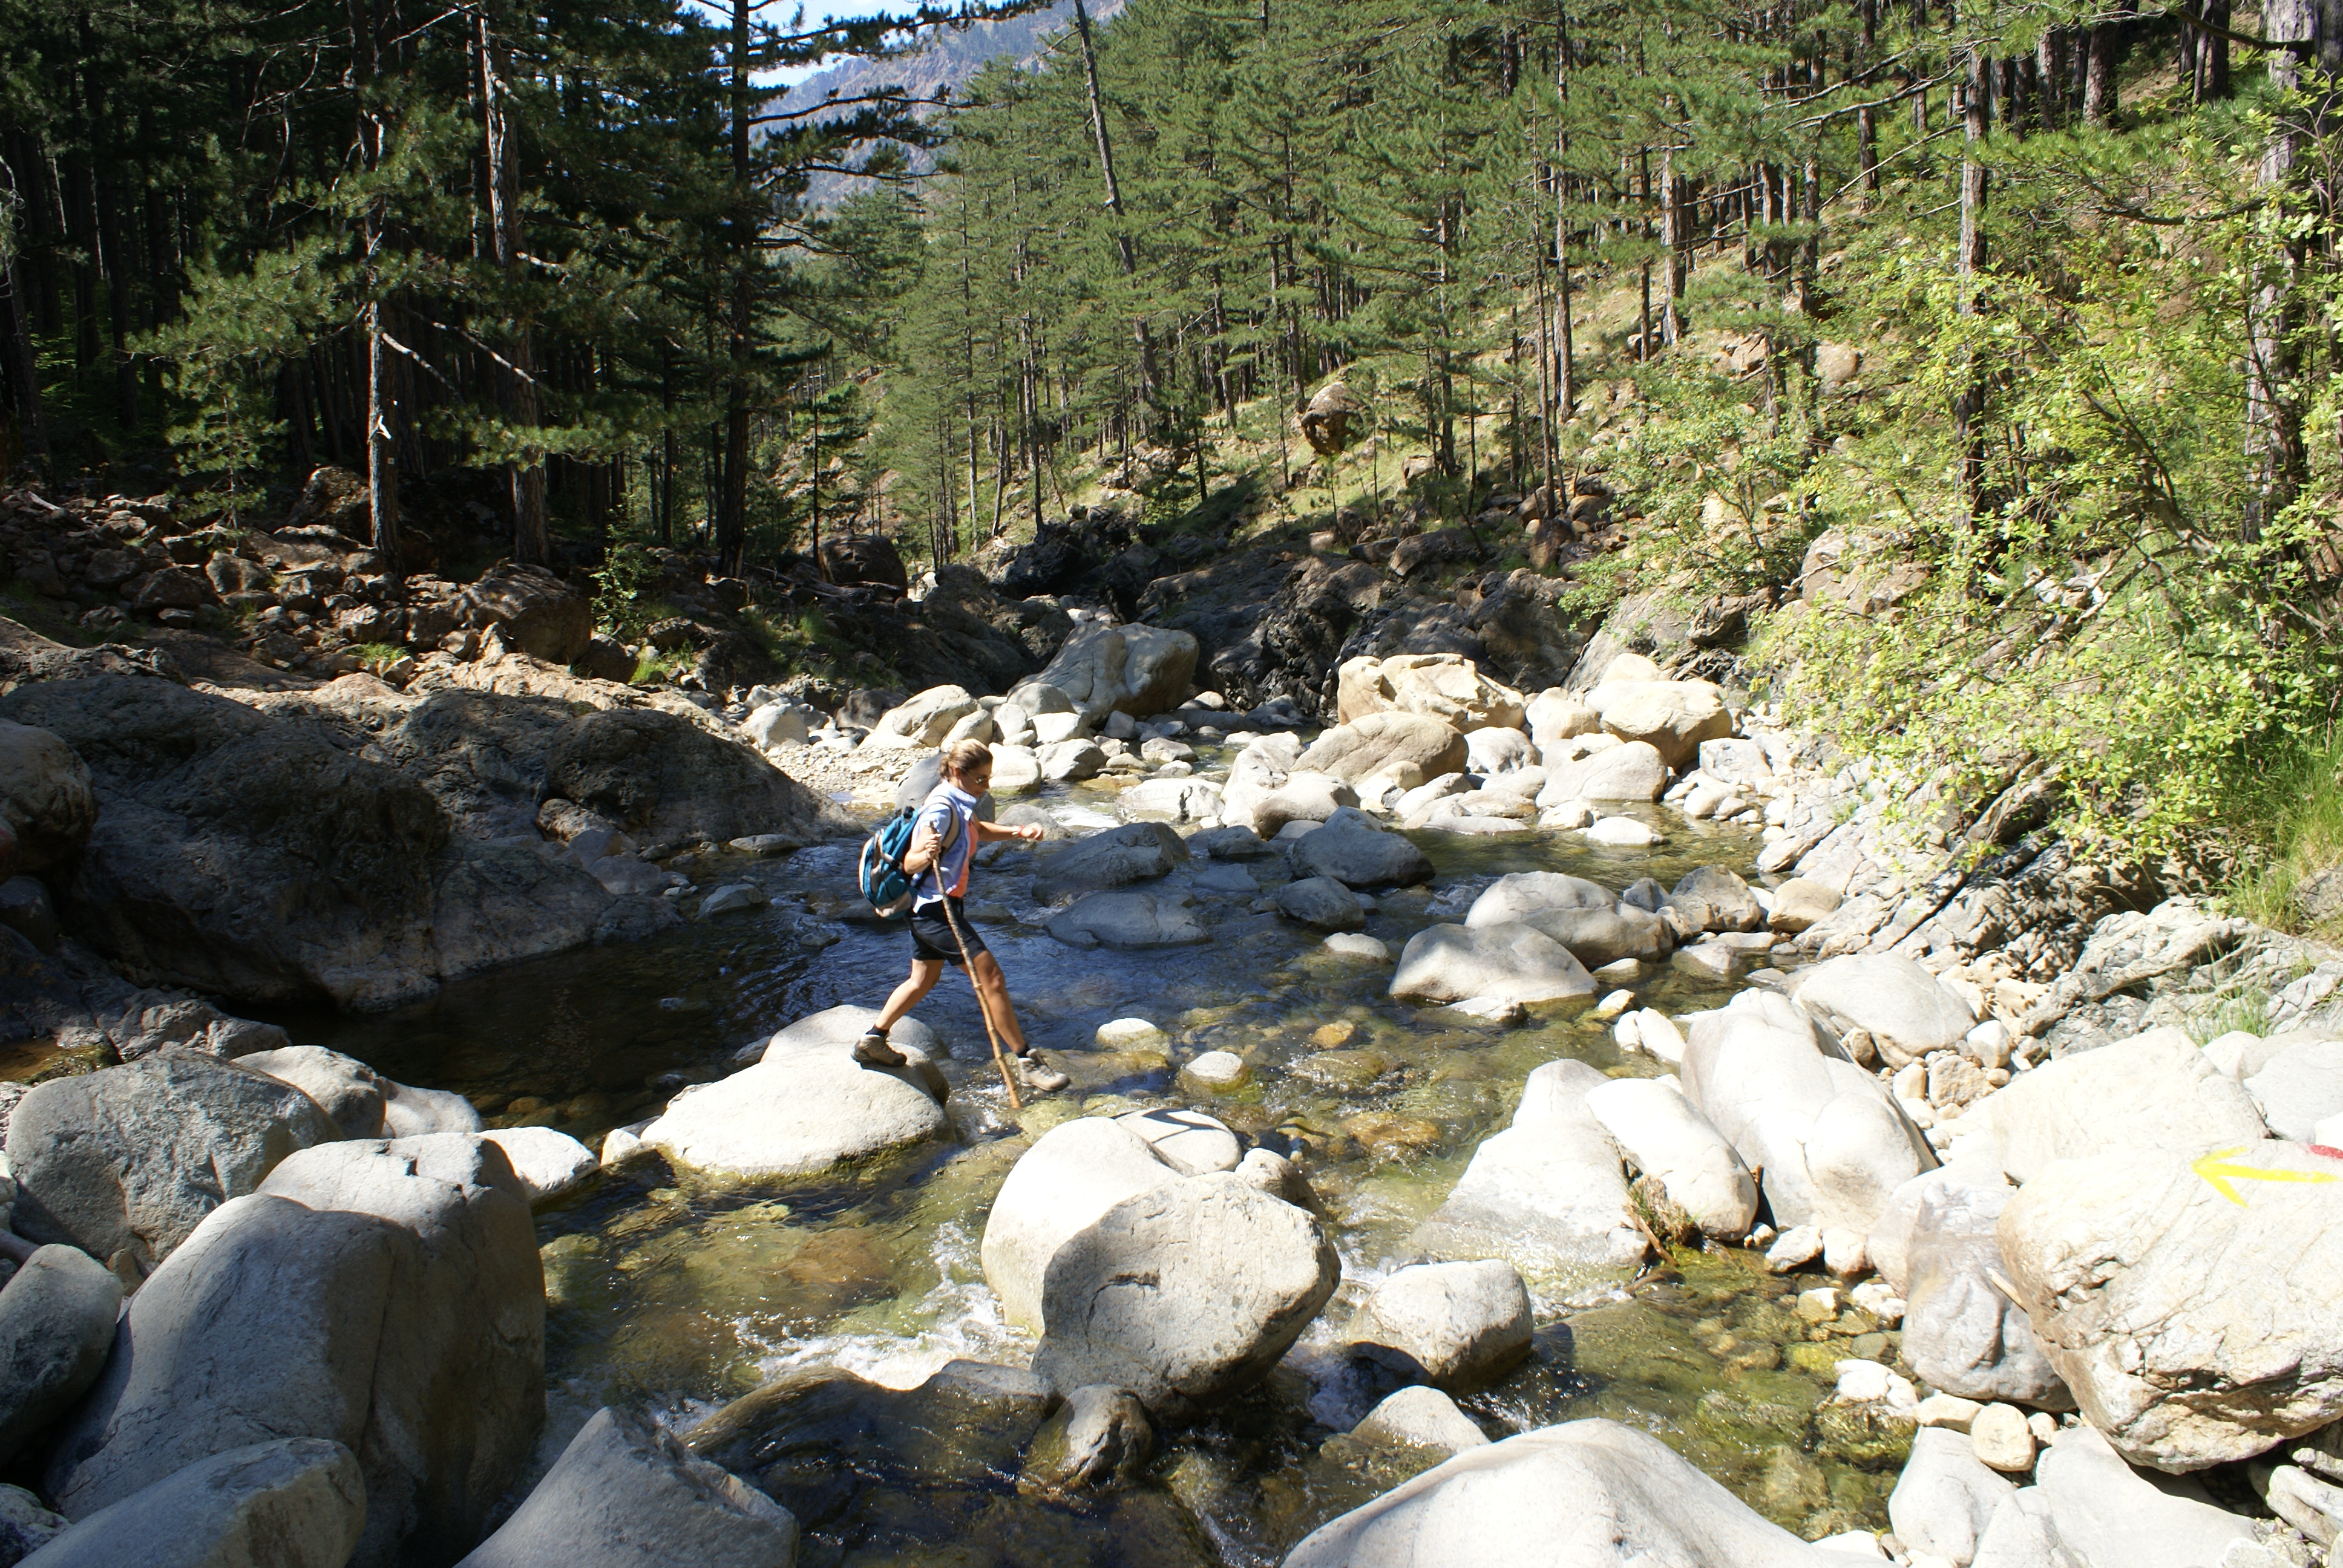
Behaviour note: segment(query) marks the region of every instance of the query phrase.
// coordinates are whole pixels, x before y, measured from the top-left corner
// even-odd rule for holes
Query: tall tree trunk
[[[519,281],[523,274],[525,244],[520,214],[518,157],[508,120],[504,45],[493,28],[488,5],[474,14],[489,215],[488,236],[491,257],[511,283]],[[541,457],[532,453],[506,467],[514,519],[514,559],[540,564],[549,558],[545,467]],[[508,348],[508,362],[497,376],[505,418],[519,432],[534,431],[542,422],[531,330],[524,317],[517,324]]]
[[[2292,340],[2298,313],[2295,285],[2305,259],[2299,238],[2285,238],[2282,254],[2262,266],[2247,309],[2250,348],[2247,360],[2247,450],[2249,488],[2240,530],[2247,542],[2258,541],[2298,493],[2307,467],[2298,403],[2297,349]],[[2274,43],[2295,45],[2270,49],[2268,66],[2271,86],[2281,95],[2297,90],[2320,51],[2319,0],[2266,0],[2262,31]],[[2275,196],[2298,183],[2301,150],[2309,129],[2291,109],[2282,111],[2273,124],[2258,174],[2258,187]]]
[[[1075,0],[1074,12],[1081,55],[1089,116],[1100,163],[1106,206],[1113,216],[1118,257],[1125,281],[1136,280],[1135,253],[1114,168],[1111,140],[1099,85],[1091,25],[1083,0]],[[1155,348],[1145,316],[1134,316],[1131,327],[1139,357],[1141,402],[1151,407],[1158,396],[1159,381]]]
[[[2193,99],[2199,105],[2228,97],[2230,91],[2230,41],[2225,33],[2230,27],[2232,10],[2230,0],[2203,0],[2200,14],[2209,29],[2197,38],[2193,85]]]
[[[1987,196],[1987,173],[1976,153],[1989,128],[1989,102],[1984,85],[1992,69],[1979,44],[1969,45],[1967,79],[1956,86],[1964,130],[1964,158],[1961,173],[1957,270],[1960,281],[1959,312],[1966,317],[1978,313],[1981,276],[1986,261],[1986,243],[1982,225]],[[1961,388],[1956,394],[1952,411],[1961,454],[1962,490],[1972,524],[1982,508],[1985,446],[1981,426],[1985,392],[1983,367],[1973,357]]]
[[[28,226],[21,221],[25,209],[22,186],[16,181],[7,156],[17,144],[16,137],[0,137],[0,361],[4,361],[22,446],[25,456],[45,468],[49,453],[32,335],[35,303],[29,289],[22,252]]]
[[[749,373],[754,320],[755,284],[753,276],[761,229],[754,204],[750,117],[754,104],[750,67],[752,0],[733,0],[729,67],[730,146],[734,187],[727,230],[732,262],[727,327],[729,357],[723,441],[721,505],[719,516],[717,546],[720,569],[726,576],[739,575],[746,543],[746,494],[751,415]]]
[[[1673,147],[1663,149],[1661,181],[1661,210],[1664,245],[1666,250],[1667,284],[1662,323],[1662,341],[1671,347],[1679,341],[1685,329],[1682,306],[1686,286],[1686,257],[1691,241],[1689,215],[1684,182],[1673,169]]]
[[[125,434],[136,438],[140,424],[138,372],[130,348],[133,267],[126,256],[116,172],[106,150],[112,141],[105,85],[90,68],[101,58],[87,12],[77,19],[83,55],[85,130],[90,199],[98,246],[99,269],[106,287],[117,418]]]
[[[1574,306],[1568,241],[1568,217],[1571,49],[1566,5],[1557,2],[1556,10],[1556,82],[1560,108],[1557,117],[1556,160],[1554,176],[1555,205],[1554,242],[1558,280],[1559,337],[1556,373],[1556,428],[1574,416],[1575,404]]]
[[[2118,107],[2116,68],[2123,21],[2101,21],[2089,28],[2081,117],[2087,126],[2102,126],[2107,124]],[[2131,8],[2127,0],[2117,8],[2127,14]]]
[[[2057,27],[2046,27],[2036,44],[2037,113],[2041,128],[2053,131],[2062,126],[2066,113],[2067,68],[2067,30]]]
[[[366,392],[365,437],[367,478],[373,545],[387,575],[402,575],[397,473],[394,426],[398,409],[394,367],[387,363],[381,274],[386,223],[383,198],[370,190],[361,219],[365,303],[357,322],[357,350]],[[360,164],[370,178],[379,170],[385,156],[387,130],[377,93],[379,42],[370,0],[348,0],[354,84],[357,98],[356,137]]]

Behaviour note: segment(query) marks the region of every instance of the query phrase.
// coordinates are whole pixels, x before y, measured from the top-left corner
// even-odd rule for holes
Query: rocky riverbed
[[[35,647],[5,698],[8,818],[24,877],[1,938],[25,981],[5,1131],[15,1250],[0,1536],[36,1564],[110,1561],[166,1532],[206,1563],[268,1531],[292,1563],[1460,1563],[2308,1565],[2334,1536],[2338,1133],[2328,955],[2175,900],[2146,910],[2029,834],[2019,789],[1962,821],[1712,687],[1598,638],[1566,682],[1529,694],[1451,653],[1342,665],[1331,725],[1198,691],[1192,637],[1098,620],[1002,693],[944,687],[823,710],[778,689],[670,707],[508,651],[442,677],[241,696]],[[1045,825],[1044,845],[988,849],[970,909],[1008,971],[1030,1034],[1072,1087],[1011,1105],[965,987],[937,991],[895,1072],[855,1069],[844,1052],[903,955],[854,900],[850,808],[880,809],[958,737],[995,745],[997,814]],[[503,947],[440,915],[499,866],[514,910]],[[342,839],[385,867],[309,888],[289,859],[336,864]],[[305,888],[275,919],[240,919],[222,893]]]

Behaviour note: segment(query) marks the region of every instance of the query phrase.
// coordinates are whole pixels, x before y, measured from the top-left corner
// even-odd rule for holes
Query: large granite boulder
[[[543,1419],[544,1282],[526,1197],[499,1150],[477,1137],[445,1135],[417,1140],[327,1143],[286,1161],[259,1191],[222,1204],[133,1296],[103,1376],[65,1424],[46,1471],[46,1490],[67,1517],[82,1521],[205,1458],[279,1437],[329,1438],[360,1456],[366,1508],[357,1568],[455,1559],[478,1541],[492,1509],[528,1460]]]
[[[1949,1563],[1970,1563],[1996,1513],[2013,1499],[2016,1491],[2012,1483],[1983,1463],[1976,1453],[1968,1433],[1934,1425],[1915,1433],[1911,1452],[1889,1500],[1889,1518],[1908,1551],[1929,1553]]]
[[[2262,1141],[2268,1134],[2248,1091],[2217,1070],[2205,1053],[2177,1029],[2157,1029],[2137,1037],[2037,1065],[1993,1095],[1990,1122],[2002,1167],[2014,1181],[2026,1182],[2058,1161],[2147,1150],[2195,1154],[2213,1147]]]
[[[1179,834],[1161,822],[1135,822],[1094,833],[1057,851],[1034,873],[1032,895],[1039,903],[1050,904],[1074,893],[1110,890],[1161,877],[1190,859],[1188,846]]]
[[[546,791],[596,811],[652,849],[708,839],[721,843],[750,835],[777,835],[804,845],[831,837],[840,826],[821,798],[770,764],[752,748],[680,715],[656,709],[599,710],[576,719],[547,754]]]
[[[17,869],[31,873],[47,872],[68,863],[88,840],[98,818],[98,803],[88,768],[65,740],[46,729],[0,719],[0,824],[15,834]]]
[[[1292,844],[1288,859],[1298,879],[1326,877],[1353,889],[1403,886],[1428,880],[1433,873],[1429,857],[1408,838],[1387,829],[1364,813],[1353,809],[1336,811],[1323,820],[1322,826]]]
[[[100,1260],[121,1259],[139,1274],[154,1271],[222,1201],[254,1191],[281,1161],[299,1151],[343,1136],[325,1111],[300,1091],[256,1070],[197,1052],[173,1050],[99,1072],[51,1080],[26,1093],[9,1115],[5,1149],[18,1188],[14,1227],[30,1241],[71,1244]]]
[[[317,1046],[289,1046],[244,1054],[236,1059],[240,1067],[265,1074],[299,1090],[327,1113],[344,1138],[384,1137],[385,1108],[393,1086],[366,1064],[344,1054]]]
[[[988,1512],[998,1505],[1001,1481],[1013,1474],[1057,1400],[1046,1381],[1021,1369],[955,1359],[912,1389],[888,1388],[830,1365],[797,1369],[725,1405],[684,1435],[690,1453],[739,1477],[789,1511],[805,1530],[850,1536],[859,1525],[894,1521],[907,1504],[922,1511],[962,1507],[973,1495]],[[662,1558],[682,1568],[692,1557]]]
[[[1088,723],[1099,723],[1111,712],[1120,711],[1141,717],[1177,709],[1190,692],[1200,648],[1192,633],[1133,625],[1092,628],[1069,639],[1036,680],[1062,691]]]
[[[788,1511],[723,1469],[694,1455],[649,1416],[603,1408],[588,1420],[542,1481],[498,1530],[464,1558],[457,1568],[664,1568],[687,1563],[695,1568],[789,1568],[796,1561],[798,1523]]]
[[[1493,1260],[1423,1263],[1399,1269],[1379,1283],[1354,1312],[1343,1334],[1353,1353],[1450,1391],[1467,1392],[1494,1381],[1530,1353],[1534,1326],[1531,1302],[1519,1273],[1507,1262]]]
[[[863,748],[874,750],[900,749],[930,751],[939,746],[958,724],[981,709],[976,698],[959,685],[946,685],[925,689],[883,714],[862,741]]]
[[[1192,894],[1173,890],[1145,891],[1126,890],[1088,894],[1050,918],[1045,926],[1051,936],[1070,947],[1132,950],[1198,944],[1209,940]]]
[[[1859,1238],[1868,1234],[1897,1187],[1937,1162],[1923,1136],[1905,1120],[1878,1080],[1853,1063],[1823,1051],[1811,1018],[1777,994],[1745,991],[1728,1008],[1692,1016],[1680,1076],[1688,1099],[1733,1145],[1746,1168],[1758,1173],[1776,1226],[1810,1225]]]
[[[2046,1410],[2071,1409],[2072,1396],[2037,1342],[2025,1309],[2004,1292],[2008,1274],[1995,1230],[2015,1191],[2005,1184],[1946,1182],[1921,1195],[1906,1243],[1902,1287],[1906,1302],[1901,1349],[1917,1375],[1939,1392],[1985,1402],[2007,1402]]]
[[[2097,1430],[2086,1424],[2060,1428],[2036,1462],[2036,1486],[2018,1495],[2046,1515],[2056,1546],[2071,1561],[2088,1565],[2121,1564],[2127,1568],[2195,1568],[2196,1564],[2275,1563],[2282,1561],[2276,1553],[2231,1554],[2236,1543],[2258,1542],[2254,1522],[2203,1502],[2169,1493],[2136,1473]]]
[[[1535,799],[1542,808],[1571,801],[1654,801],[1666,791],[1671,770],[1665,759],[1654,746],[1639,741],[1612,746],[1565,760],[1547,760],[1547,780]]]
[[[1897,1068],[1936,1050],[1955,1049],[1977,1020],[1966,1003],[1911,959],[1881,955],[1856,955],[1830,960],[1800,972],[1790,991],[1793,999],[1842,1034],[1855,1029],[1868,1030],[1886,1064]]]
[[[1734,720],[1718,687],[1708,681],[1606,680],[1587,692],[1587,700],[1600,717],[1604,730],[1625,742],[1650,744],[1673,769],[1684,769],[1696,761],[1701,742],[1731,735]]]
[[[346,1444],[306,1436],[257,1442],[196,1461],[147,1487],[90,1515],[55,1537],[26,1562],[33,1568],[344,1568],[361,1542],[368,1502],[359,1461]]]
[[[1472,660],[1453,653],[1400,655],[1380,659],[1366,656],[1344,661],[1337,671],[1337,723],[1345,725],[1372,713],[1393,711],[1421,714],[1440,719],[1464,732],[1489,728],[1518,729],[1525,722],[1523,695],[1483,675]]]
[[[1639,1172],[1660,1184],[1669,1201],[1683,1210],[1705,1236],[1735,1242],[1747,1233],[1756,1212],[1758,1189],[1755,1179],[1727,1141],[1674,1087],[1656,1080],[1623,1079],[1604,1082],[1588,1092],[1587,1106]]]
[[[100,1375],[113,1345],[122,1292],[120,1281],[110,1270],[76,1248],[54,1244],[37,1248],[0,1291],[0,1463],[13,1460],[28,1441],[63,1414]]]
[[[0,699],[0,716],[56,731],[87,763],[103,811],[61,894],[67,930],[110,956],[161,978],[219,995],[275,1001],[328,997],[346,1005],[381,1005],[427,992],[442,966],[432,950],[436,883],[449,841],[447,816],[421,784],[344,749],[321,725],[274,719],[232,700],[155,678],[106,676],[24,687]]]
[[[475,622],[484,620],[499,629],[507,647],[549,664],[568,665],[584,655],[594,635],[593,603],[541,566],[498,562],[467,588],[465,596],[476,608]]]
[[[2270,1130],[2279,1137],[2305,1142],[2315,1141],[2318,1124],[2343,1112],[2343,1040],[2299,1042],[2272,1054],[2255,1074],[2244,1080],[2244,1086]]]
[[[1573,1000],[1592,996],[1597,988],[1591,975],[1571,951],[1533,926],[1516,921],[1479,926],[1435,925],[1418,932],[1406,942],[1389,989],[1390,995],[1450,1002],[1483,996],[1520,1003]]]
[[[1323,772],[1353,783],[1380,775],[1396,777],[1408,766],[1415,769],[1418,781],[1465,769],[1470,753],[1462,732],[1443,719],[1421,714],[1393,711],[1370,714],[1325,731],[1301,756],[1291,770]]]
[[[1584,965],[1591,969],[1627,958],[1648,960],[1665,957],[1673,942],[1669,929],[1654,913],[1624,902],[1598,883],[1557,873],[1513,873],[1499,879],[1475,899],[1464,920],[1469,928],[1518,921],[1530,925],[1567,949]]]
[[[1081,1117],[1054,1126],[1018,1160],[993,1201],[979,1251],[982,1270],[1009,1322],[1039,1332],[1043,1326],[1043,1284],[1050,1261],[1067,1241],[1125,1199],[1180,1178],[1185,1172],[1168,1159],[1158,1142],[1116,1117]]]
[[[1322,1526],[1289,1553],[1282,1568],[1490,1568],[1495,1564],[1534,1564],[1544,1568],[1847,1568],[1863,1560],[1812,1546],[1765,1519],[1650,1434],[1607,1420],[1586,1420],[1538,1429],[1485,1446],[1473,1446],[1391,1492]]]
[[[1609,1081],[1584,1062],[1564,1060],[1545,1064],[1531,1073],[1512,1125],[1483,1141],[1447,1199],[1413,1233],[1410,1248],[1435,1259],[1499,1258],[1512,1263],[1532,1285],[1566,1294],[1630,1277],[1645,1256],[1646,1241],[1633,1208],[1619,1151],[1587,1103],[1589,1093]]]
[[[1697,931],[1755,931],[1765,924],[1766,915],[1742,878],[1724,867],[1706,864],[1686,874],[1672,890],[1662,907],[1674,910],[1686,930]]]
[[[1233,1171],[1184,1178],[1125,1198],[1058,1247],[1044,1273],[1042,1337],[1033,1369],[1062,1392],[1096,1384],[1130,1390],[1158,1418],[1185,1420],[1258,1381],[1281,1359],[1331,1296],[1342,1277],[1340,1259],[1312,1212],[1261,1191]]]
[[[2010,1279],[2044,1351],[2090,1422],[2131,1462],[2177,1473],[2253,1456],[2343,1417],[2343,1335],[2335,1312],[2343,1281],[2343,1160],[2298,1143],[2267,1141],[2197,1151],[2144,1148],[2055,1162],[2033,1174],[2000,1216],[1996,1234]]]
[[[910,1032],[893,1040],[907,1064],[885,1069],[862,1066],[852,1059],[853,1040],[869,1018],[859,1010],[834,1009],[781,1030],[754,1064],[714,1082],[686,1089],[639,1136],[679,1168],[735,1178],[777,1179],[804,1176],[951,1136],[945,1108],[946,1084],[927,1051]]]

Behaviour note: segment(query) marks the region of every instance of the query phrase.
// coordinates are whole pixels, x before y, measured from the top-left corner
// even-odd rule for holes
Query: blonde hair
[[[941,751],[941,766],[944,771],[956,777],[963,777],[974,768],[990,765],[993,759],[990,747],[971,739],[964,739]]]

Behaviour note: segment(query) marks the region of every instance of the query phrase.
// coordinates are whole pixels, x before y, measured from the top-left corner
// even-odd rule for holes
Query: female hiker
[[[1040,840],[1045,834],[1040,826],[1003,827],[978,819],[975,813],[992,776],[992,754],[980,741],[962,740],[943,753],[942,780],[924,803],[902,868],[915,875],[915,898],[910,918],[911,967],[909,978],[894,990],[871,1029],[854,1046],[855,1060],[868,1066],[901,1066],[906,1059],[888,1040],[889,1030],[935,987],[946,963],[966,968],[992,1028],[1015,1053],[1020,1075],[1028,1086],[1043,1092],[1065,1088],[1070,1081],[1041,1060],[1025,1040],[1011,1003],[1004,975],[961,910],[975,850],[981,843],[1002,839]]]

